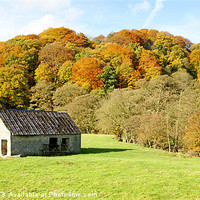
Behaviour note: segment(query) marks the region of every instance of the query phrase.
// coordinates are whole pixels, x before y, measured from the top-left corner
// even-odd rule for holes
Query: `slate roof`
[[[74,122],[66,112],[52,111],[46,111],[24,110],[2,109],[0,109],[0,117],[3,122],[12,135],[58,135],[62,134],[66,135],[77,134],[81,134],[81,132],[77,126]]]

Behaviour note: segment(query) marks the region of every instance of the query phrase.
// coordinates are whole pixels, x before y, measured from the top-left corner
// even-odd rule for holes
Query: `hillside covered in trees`
[[[156,30],[140,29],[124,30],[110,34],[106,37],[102,35],[98,37],[91,39],[81,33],[77,33],[67,28],[50,28],[37,35],[18,36],[0,44],[0,108],[25,109],[48,110],[66,110],[76,122],[84,133],[106,133],[115,134],[118,140],[140,144],[144,146],[164,149],[170,151],[189,151],[197,155],[200,154],[200,78],[200,44],[193,44],[186,38],[179,36],[175,36],[167,32],[160,32]]]

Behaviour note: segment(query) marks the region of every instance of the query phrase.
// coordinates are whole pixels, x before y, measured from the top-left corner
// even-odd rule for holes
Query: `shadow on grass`
[[[97,154],[102,153],[117,152],[121,152],[129,150],[133,150],[131,149],[122,149],[108,148],[81,148],[81,154]]]
[[[123,149],[107,148],[81,148],[81,152],[79,153],[70,153],[62,154],[57,152],[47,155],[42,155],[39,157],[54,157],[67,156],[71,155],[86,154],[97,154],[104,153],[117,152],[121,152],[130,150],[134,150],[132,149]],[[40,155],[31,155],[37,157]],[[28,157],[26,156],[20,156],[23,157]]]

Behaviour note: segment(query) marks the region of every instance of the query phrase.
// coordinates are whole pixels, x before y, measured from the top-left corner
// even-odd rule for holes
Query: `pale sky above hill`
[[[17,35],[36,33],[37,34],[50,27],[54,27],[54,28],[63,26],[69,28],[78,32],[82,32],[88,36],[95,37],[102,34],[106,36],[111,32],[115,32],[124,29],[140,29],[142,28],[155,29],[169,32],[175,35],[180,35],[189,39],[194,43],[200,43],[200,0],[0,0],[0,41],[5,41]]]

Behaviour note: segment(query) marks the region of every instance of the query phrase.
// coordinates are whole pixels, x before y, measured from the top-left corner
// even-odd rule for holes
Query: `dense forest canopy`
[[[84,133],[99,132],[115,134],[119,140],[137,143],[150,147],[166,149],[170,151],[190,150],[194,153],[200,154],[200,127],[198,123],[200,107],[200,44],[193,44],[187,39],[181,36],[175,36],[167,32],[160,32],[156,30],[141,29],[123,30],[105,36],[101,35],[92,39],[87,37],[82,33],[78,33],[67,28],[50,28],[37,35],[33,34],[17,36],[5,42],[0,42],[0,108],[55,110],[67,110]]]

